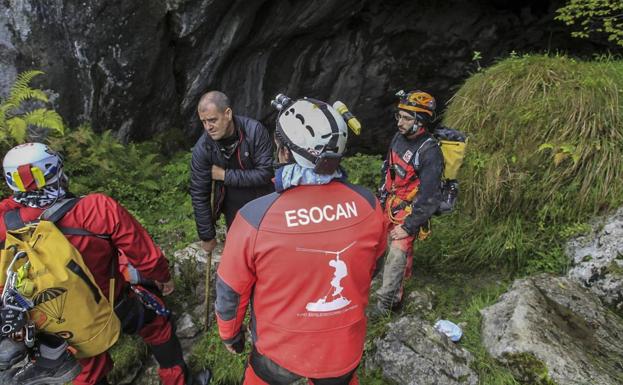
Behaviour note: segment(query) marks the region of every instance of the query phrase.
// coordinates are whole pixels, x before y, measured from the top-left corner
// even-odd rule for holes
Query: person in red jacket
[[[250,330],[253,346],[243,384],[289,384],[304,376],[314,384],[357,384],[356,369],[361,359],[366,331],[366,309],[371,281],[379,259],[385,252],[387,227],[380,204],[370,190],[347,183],[344,172],[338,167],[347,139],[347,126],[342,116],[326,103],[311,99],[292,100],[280,94],[273,105],[280,109],[275,135],[281,167],[276,170],[275,182],[276,192],[250,202],[239,211],[229,231],[217,275],[215,306],[220,336],[230,352],[242,352],[245,342],[243,323],[246,311],[250,308]]]
[[[113,270],[115,281],[115,310],[121,321],[123,332],[139,334],[147,344],[159,365],[158,373],[164,385],[182,385],[190,383],[180,344],[175,334],[170,320],[143,306],[136,297],[131,294],[127,283],[118,270],[110,267],[118,264],[118,255],[123,254],[145,279],[153,280],[164,296],[174,291],[174,283],[170,274],[167,260],[146,231],[128,211],[111,197],[98,193],[84,196],[56,223],[59,228],[81,229],[101,236],[66,235],[69,241],[81,254],[85,263],[105,296],[109,296],[109,279]],[[68,190],[68,177],[64,174],[61,156],[42,143],[27,143],[14,148],[7,153],[3,161],[4,177],[14,194],[0,203],[0,241],[4,242],[6,232],[5,215],[15,211],[23,222],[36,221],[44,210],[59,201],[74,197]],[[79,360],[83,370],[73,382],[77,385],[102,385],[108,383],[106,377],[113,364],[109,355],[104,353],[97,356]]]

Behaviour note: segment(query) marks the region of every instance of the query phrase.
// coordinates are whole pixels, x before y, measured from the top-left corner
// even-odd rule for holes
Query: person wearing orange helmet
[[[374,316],[388,314],[401,304],[404,278],[411,277],[413,261],[412,248],[415,239],[424,239],[430,232],[429,219],[438,209],[441,199],[441,180],[444,164],[443,156],[438,143],[431,133],[435,115],[436,101],[430,94],[418,90],[407,93],[401,91],[397,94],[400,98],[395,115],[398,131],[392,139],[386,159],[383,166],[383,184],[379,191],[385,214],[391,223],[389,230],[390,247],[384,264],[382,285],[376,292],[378,300],[373,311]]]

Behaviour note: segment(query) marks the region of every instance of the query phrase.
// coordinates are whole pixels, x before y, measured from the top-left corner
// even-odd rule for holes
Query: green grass
[[[537,271],[563,272],[567,266],[562,246],[569,235],[587,230],[586,222],[594,215],[608,212],[623,204],[623,113],[623,62],[606,58],[590,62],[577,61],[563,56],[528,55],[508,58],[469,78],[452,99],[444,118],[444,124],[469,133],[469,141],[466,160],[460,172],[460,210],[452,217],[435,219],[435,230],[440,236],[435,243],[438,248],[418,244],[417,252],[426,262],[464,267],[469,269],[502,268],[525,274]]]
[[[217,328],[214,324],[209,331],[194,348],[189,363],[192,368],[196,370],[208,368],[212,371],[213,378],[211,384],[232,385],[241,383],[247,358],[250,351],[250,344],[246,343],[246,349],[244,354],[232,354],[226,350],[218,334]]]
[[[143,365],[143,361],[149,356],[149,351],[146,344],[139,337],[135,336],[122,335],[118,341],[110,351],[111,356],[114,362],[114,367],[108,377],[109,381],[114,384],[119,382],[123,377],[134,370],[136,366]]]
[[[481,309],[492,304],[514,278],[538,272],[565,272],[569,262],[563,251],[566,239],[589,230],[588,221],[593,215],[609,212],[623,203],[623,62],[608,58],[587,62],[560,56],[528,55],[508,58],[470,77],[451,100],[444,118],[445,125],[464,131],[469,135],[467,157],[459,176],[461,192],[458,209],[451,215],[433,218],[433,237],[414,246],[416,279],[407,283],[406,295],[413,290],[429,290],[436,293],[432,311],[420,311],[407,303],[403,314],[417,314],[431,322],[444,318],[463,325],[464,336],[460,344],[475,356],[474,368],[482,385],[516,385],[518,381],[508,369],[490,357],[480,342]],[[190,151],[167,152],[166,137],[148,143],[121,145],[110,133],[96,134],[86,127],[66,131],[65,136],[51,140],[53,147],[63,151],[73,191],[80,194],[99,190],[113,196],[134,213],[168,254],[196,240],[195,225],[188,191]],[[242,377],[246,355],[231,355],[223,348],[214,326],[195,348],[190,362],[194,368],[210,367],[214,372],[216,384],[237,384]],[[375,190],[380,184],[381,156],[357,154],[342,161],[351,181]],[[192,262],[179,262],[183,274],[176,278],[178,293],[170,300],[177,311],[195,306],[194,289],[200,278]],[[147,354],[144,346],[132,339],[124,339],[113,349],[117,365],[113,377],[142,360]],[[365,355],[373,354],[373,340],[386,332],[387,318],[369,324]],[[362,365],[359,370],[361,383],[373,385],[388,384],[378,371],[370,371]],[[547,373],[535,365],[538,381],[548,383]]]
[[[583,219],[587,215],[620,205],[623,195],[623,187],[619,182],[623,176],[623,61],[606,60],[583,62],[560,56],[554,57],[536,55],[507,59],[469,78],[449,103],[444,122],[470,134],[468,158],[462,174],[465,208],[479,217],[521,212],[527,217],[564,221]]]

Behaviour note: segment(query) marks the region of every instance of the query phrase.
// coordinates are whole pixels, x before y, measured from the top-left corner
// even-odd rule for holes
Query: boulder
[[[623,315],[623,208],[620,208],[615,214],[597,221],[589,234],[573,239],[568,242],[566,250],[572,261],[573,267],[568,271],[568,276],[588,288],[602,299],[604,303],[618,309]]]
[[[515,376],[525,384],[545,384],[572,385],[589,384],[612,385],[623,383],[623,320],[601,304],[600,299],[571,279],[545,274],[515,281],[510,290],[501,296],[497,303],[481,311],[483,317],[482,326],[482,341],[489,354],[509,367]]]
[[[387,325],[388,331],[384,337],[375,340],[376,351],[367,359],[366,364],[372,369],[380,369],[385,377],[400,385],[474,385],[478,383],[478,375],[469,367],[473,360],[471,353],[451,341],[444,335],[435,330],[428,322],[414,316],[405,316]]]

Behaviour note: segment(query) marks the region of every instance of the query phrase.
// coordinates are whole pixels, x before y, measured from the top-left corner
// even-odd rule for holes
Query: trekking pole
[[[210,303],[211,273],[212,255],[212,251],[207,253],[206,262],[206,267],[205,290],[205,328],[207,332],[210,327],[211,314]]]
[[[205,330],[208,331],[210,327],[211,314],[210,307],[211,269],[212,261],[212,257],[213,251],[208,252],[206,257],[205,282]],[[212,180],[211,187],[211,202],[212,218],[215,228],[216,226],[216,221],[214,217],[215,211],[214,204],[215,206],[215,182],[216,181]]]

